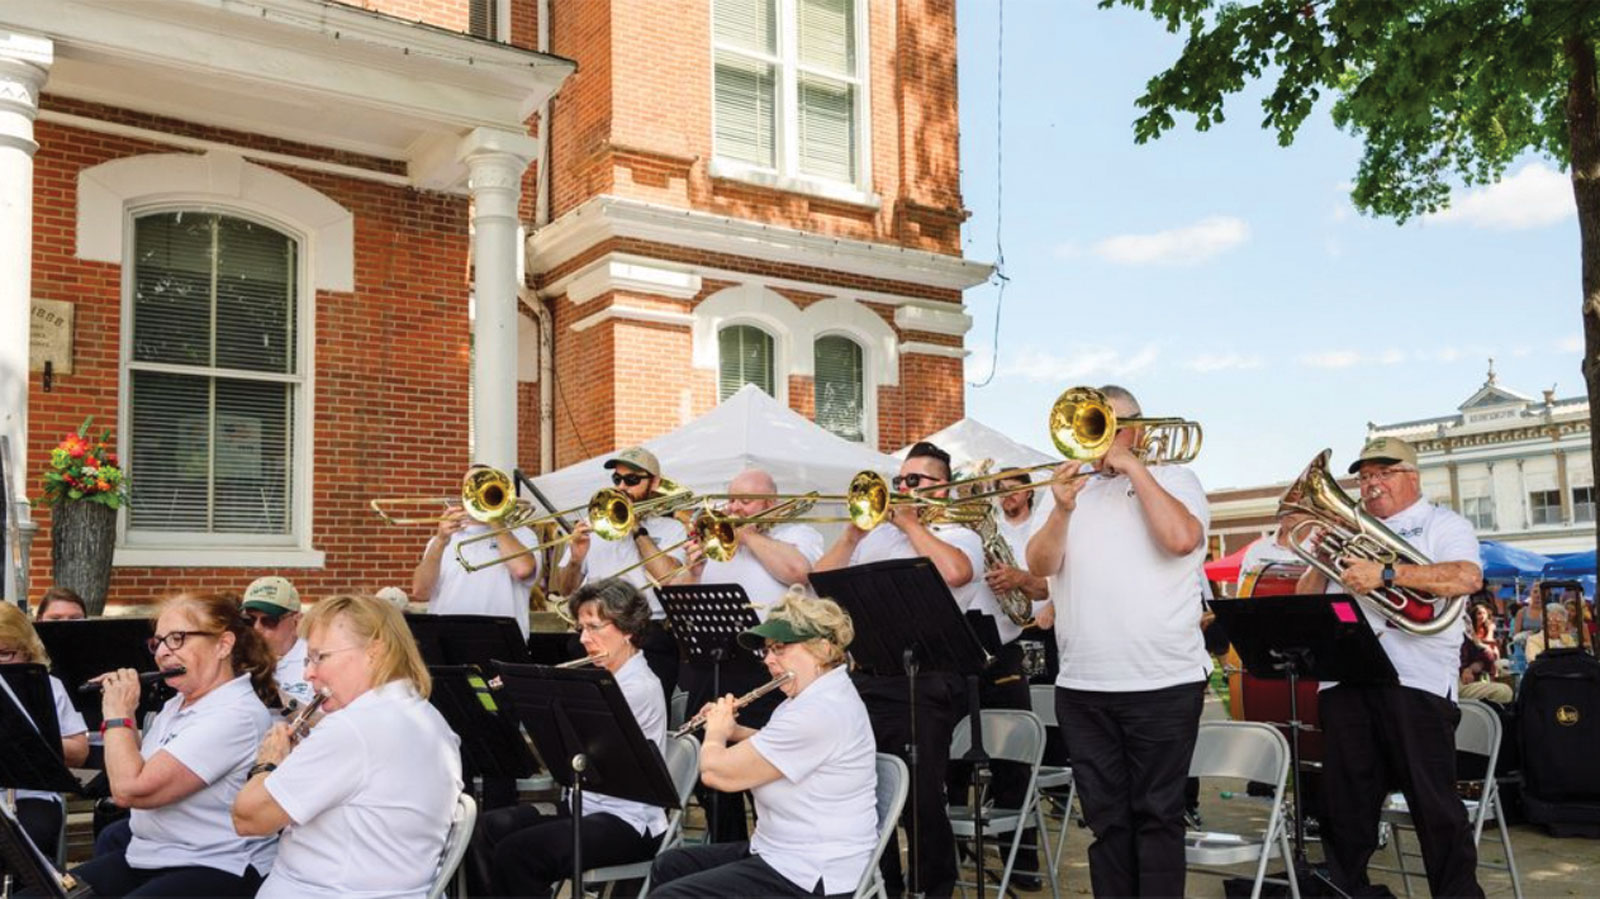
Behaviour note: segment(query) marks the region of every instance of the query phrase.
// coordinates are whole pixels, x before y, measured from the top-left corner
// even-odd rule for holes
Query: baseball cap
[[[1368,462],[1378,462],[1388,464],[1402,464],[1415,468],[1417,464],[1417,455],[1415,449],[1406,441],[1393,437],[1377,437],[1369,440],[1362,449],[1358,458],[1348,469],[1351,474],[1356,473],[1362,464]]]
[[[747,649],[760,650],[768,640],[777,643],[798,643],[820,638],[828,638],[828,634],[814,631],[802,625],[781,618],[773,617],[741,633],[738,638],[740,645]]]
[[[660,465],[654,454],[640,446],[634,446],[622,450],[606,460],[603,467],[607,469],[615,468],[619,463],[628,465],[656,477],[660,477]]]
[[[301,611],[301,604],[298,592],[291,582],[281,576],[266,576],[253,581],[245,591],[243,608],[275,616],[280,616]]]

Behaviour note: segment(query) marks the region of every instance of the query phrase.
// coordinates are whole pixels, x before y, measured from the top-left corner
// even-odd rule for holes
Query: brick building
[[[371,496],[450,494],[469,459],[538,472],[674,428],[750,381],[840,435],[888,449],[962,416],[963,293],[989,270],[961,257],[953,2],[942,0],[190,0],[127,4],[111,0],[0,0],[0,416],[29,497],[50,447],[88,415],[115,428],[134,493],[119,521],[112,599],[138,601],[181,587],[236,588],[261,573],[286,573],[312,595],[406,582],[422,532],[382,526],[366,507]],[[49,511],[34,509],[33,594],[49,582]]]

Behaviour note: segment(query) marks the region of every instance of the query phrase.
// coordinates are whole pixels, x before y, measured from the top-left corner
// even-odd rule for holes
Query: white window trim
[[[708,73],[712,115],[711,132],[713,151],[707,170],[711,177],[744,182],[763,187],[821,197],[825,199],[878,209],[882,200],[872,191],[871,112],[871,65],[868,0],[853,0],[856,71],[854,79],[839,79],[853,83],[856,89],[855,128],[857,139],[854,182],[840,181],[800,173],[796,129],[798,105],[798,53],[795,23],[797,19],[796,0],[776,0],[779,53],[775,56],[717,43],[715,37],[716,0],[708,5],[711,60]],[[775,90],[775,155],[780,164],[775,169],[716,156],[716,53],[723,51],[773,63],[780,73]]]
[[[719,404],[723,401],[720,395],[722,362],[720,348],[720,333],[729,327],[744,326],[753,327],[765,334],[772,342],[772,364],[774,399],[784,406],[788,406],[788,342],[780,332],[778,323],[759,315],[733,315],[717,322],[714,332],[714,341],[717,345],[716,386]]]
[[[862,395],[863,399],[862,414],[863,446],[874,449],[878,448],[877,384],[881,381],[874,369],[877,357],[872,348],[872,341],[864,340],[856,331],[837,327],[817,331],[812,335],[813,369],[816,342],[825,337],[834,336],[846,338],[859,347],[862,353]],[[816,382],[813,370],[813,408]]]
[[[130,419],[134,299],[135,219],[145,215],[174,211],[224,215],[251,221],[285,234],[297,244],[296,355],[300,376],[264,373],[257,379],[299,384],[292,425],[293,431],[290,533],[282,535],[218,534],[161,531],[141,532],[129,529],[127,514],[119,514],[113,566],[242,567],[259,563],[245,561],[262,555],[285,567],[321,567],[324,554],[311,546],[313,464],[310,437],[313,416],[315,291],[311,285],[313,240],[307,230],[243,203],[237,204],[174,199],[127,205],[123,220],[124,248],[121,276],[122,297],[118,371],[118,453],[132,463]],[[143,370],[170,369],[214,377],[217,371],[201,367],[141,364]]]

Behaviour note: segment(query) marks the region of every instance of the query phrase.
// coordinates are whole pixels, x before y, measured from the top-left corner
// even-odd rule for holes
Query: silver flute
[[[734,704],[735,710],[742,708],[793,679],[796,675],[791,671],[784,671],[783,673],[762,685],[737,698]],[[672,732],[672,736],[679,737],[693,732],[706,725],[708,714],[703,711]]]

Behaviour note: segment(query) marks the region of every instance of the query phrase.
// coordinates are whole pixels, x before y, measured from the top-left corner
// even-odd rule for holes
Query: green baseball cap
[[[747,649],[760,651],[767,641],[786,644],[803,642],[820,638],[831,639],[829,634],[813,631],[803,626],[781,618],[770,618],[754,627],[743,631],[738,638],[740,645]]]

